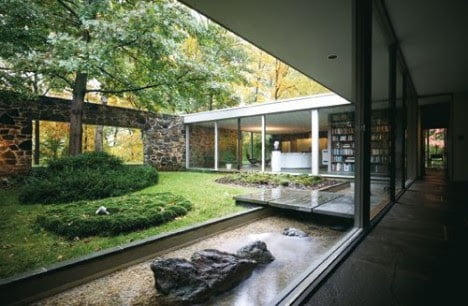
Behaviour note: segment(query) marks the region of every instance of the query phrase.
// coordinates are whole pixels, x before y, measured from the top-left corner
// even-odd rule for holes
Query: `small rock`
[[[237,255],[241,257],[249,259],[254,260],[260,264],[266,264],[271,262],[275,260],[274,256],[271,253],[267,248],[265,242],[261,241],[256,241],[244,247],[243,247],[236,252]]]
[[[286,236],[303,238],[310,236],[308,234],[298,229],[292,227],[288,227],[283,230],[282,234]]]
[[[99,215],[108,215],[110,214],[105,206],[100,206],[96,211],[96,213],[94,214]]]

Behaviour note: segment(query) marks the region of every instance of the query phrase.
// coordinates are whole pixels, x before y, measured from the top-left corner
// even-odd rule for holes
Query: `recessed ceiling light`
[[[333,54],[329,54],[331,55],[328,55],[328,59],[331,60],[337,59],[337,55]]]

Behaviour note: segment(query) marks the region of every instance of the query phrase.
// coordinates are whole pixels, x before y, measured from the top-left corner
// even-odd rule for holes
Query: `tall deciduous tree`
[[[185,42],[192,37],[201,37],[197,40],[204,41],[204,28],[199,18],[195,18],[188,9],[171,0],[140,1],[124,0],[35,0],[28,1],[11,0],[2,0],[0,4],[0,43],[1,87],[15,90],[26,89],[32,74],[43,75],[50,79],[54,88],[71,92],[69,151],[71,155],[80,153],[82,148],[82,123],[83,107],[86,95],[92,92],[110,95],[123,95],[129,93],[138,98],[138,103],[148,109],[158,110],[162,109],[179,110],[179,104],[188,97],[200,95],[200,88],[205,92],[216,87],[214,80],[222,79],[218,72],[206,66],[207,61],[199,61],[185,52]],[[99,88],[89,88],[90,81],[100,84]],[[216,96],[218,91],[212,90]]]

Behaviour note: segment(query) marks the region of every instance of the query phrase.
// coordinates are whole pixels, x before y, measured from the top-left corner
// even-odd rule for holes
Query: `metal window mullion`
[[[186,138],[185,144],[186,148],[185,156],[186,160],[186,169],[189,169],[190,165],[190,144],[189,146],[190,140],[190,126],[188,125],[186,125],[186,130],[185,128],[186,136],[185,134]]]
[[[214,169],[217,170],[219,169],[219,158],[218,139],[218,123],[216,120],[214,123],[214,144]]]
[[[353,99],[356,106],[355,127],[355,144],[356,148],[355,173],[355,226],[362,228],[368,226],[370,222],[370,148],[371,120],[372,64],[372,0],[353,0],[353,72],[352,76],[353,88]]]
[[[262,137],[261,142],[262,146],[261,151],[261,171],[264,172],[265,172],[265,167],[266,163],[265,160],[266,154],[265,150],[266,134],[266,120],[265,115],[262,115],[261,118],[261,139]]]
[[[389,99],[390,113],[389,117],[390,125],[390,199],[392,203],[395,201],[396,173],[396,107],[396,92],[397,64],[396,58],[397,50],[397,45],[395,44],[390,45],[388,50],[389,54],[389,93],[388,91]]]
[[[311,169],[312,175],[316,175],[315,176],[319,174],[319,116],[318,111],[319,110],[315,109],[311,111]]]

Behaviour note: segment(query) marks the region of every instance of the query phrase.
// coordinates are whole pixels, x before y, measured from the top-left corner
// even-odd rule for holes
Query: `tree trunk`
[[[209,98],[209,111],[212,111],[213,109],[213,95],[214,94],[210,93]]]
[[[104,137],[103,133],[104,129],[104,126],[100,125],[98,125],[97,127],[96,125],[95,135],[94,142],[95,140],[94,147],[96,152],[102,152],[103,150],[103,141]],[[103,95],[101,97],[101,102],[103,105],[107,105],[107,97]]]
[[[82,150],[82,136],[83,130],[82,125],[83,109],[85,96],[86,92],[87,78],[87,73],[77,73],[76,75],[71,106],[70,111],[70,126],[69,149],[69,153],[71,156],[81,154]]]
[[[40,157],[40,127],[39,120],[34,120],[34,152],[33,161],[35,165],[39,165]]]

